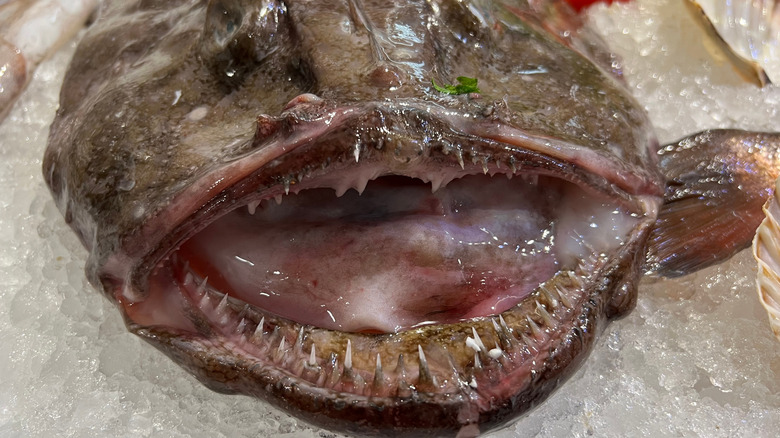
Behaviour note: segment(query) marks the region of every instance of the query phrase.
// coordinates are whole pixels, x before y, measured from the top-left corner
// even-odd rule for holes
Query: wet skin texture
[[[681,267],[667,260],[689,260],[685,252],[709,247],[712,231],[733,226],[723,221],[670,255],[662,243],[681,238],[654,226],[660,209],[664,225],[681,221],[675,202],[664,203],[665,179],[680,181],[666,190],[666,200],[697,204],[750,192],[749,209],[767,197],[767,191],[741,189],[762,186],[775,173],[777,136],[725,131],[702,137],[724,145],[719,167],[702,166],[706,159],[692,154],[686,168],[658,167],[657,147],[647,118],[625,89],[608,51],[581,27],[569,8],[557,2],[353,1],[144,1],[107,3],[81,43],[67,74],[44,162],[44,175],[63,214],[90,251],[86,275],[121,309],[129,329],[155,345],[215,390],[256,395],[315,424],[361,435],[472,436],[508,422],[539,403],[580,365],[606,321],[631,310],[652,231],[651,267],[658,272],[686,272],[723,257],[747,242],[750,224],[721,251]],[[458,76],[478,77],[480,92],[450,97],[436,91],[430,83],[449,84]],[[740,188],[734,194],[711,190],[712,173]],[[666,157],[692,151],[683,142]],[[747,156],[728,152],[750,145]],[[689,169],[711,170],[700,178]]]

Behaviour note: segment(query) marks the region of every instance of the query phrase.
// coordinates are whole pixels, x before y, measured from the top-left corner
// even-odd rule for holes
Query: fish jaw
[[[321,109],[270,119],[260,116],[254,142],[265,144],[199,181],[180,194],[149,228],[156,233],[139,240],[153,248],[130,264],[126,253],[108,259],[100,280],[123,310],[130,329],[170,355],[213,389],[256,395],[323,427],[363,434],[427,435],[464,430],[484,431],[505,423],[536,405],[579,366],[607,319],[628,310],[633,304],[646,235],[661,199],[643,181],[624,178],[617,165],[604,165],[604,157],[555,157],[567,149],[547,139],[524,138],[514,144],[469,134],[484,129],[485,123],[453,123],[452,115],[434,117],[435,111],[400,110],[377,104],[334,112],[354,115],[340,119]],[[404,294],[376,289],[377,307],[355,307],[358,321],[352,322],[326,297],[308,307],[330,306],[342,326],[287,310],[316,299],[306,290],[289,302],[263,301],[205,266],[219,263],[212,258],[204,262],[201,241],[226,219],[228,229],[259,220],[269,234],[280,234],[286,220],[313,210],[317,228],[342,219],[351,203],[379,204],[390,236],[405,237],[413,226],[396,217],[410,213],[414,225],[428,218],[453,215],[445,200],[463,195],[460,204],[475,203],[485,192],[470,194],[471,186],[488,186],[492,192],[513,192],[509,199],[537,196],[514,217],[531,218],[536,210],[558,210],[541,216],[540,224],[553,222],[558,246],[571,234],[577,249],[537,253],[519,274],[525,282],[510,277],[523,291],[499,286],[510,274],[502,273],[477,279],[488,283],[485,301],[470,298],[475,288],[458,289],[464,282],[433,282],[436,292],[422,287]],[[376,235],[360,229],[371,251],[331,255],[339,262],[301,272],[319,275],[342,266],[344,272],[369,270],[371,253],[401,268],[387,271],[392,278],[421,266],[406,266],[404,257],[423,250],[410,248],[402,257],[371,244]],[[262,240],[267,262],[265,273],[284,265],[279,259],[318,264],[314,258]],[[425,311],[382,319],[382,311],[424,296]],[[424,144],[416,134],[421,119],[448,136]],[[487,269],[503,256],[496,252],[470,254],[472,266]],[[620,230],[608,239],[569,228],[573,223]],[[376,228],[375,213],[348,211],[349,223]],[[505,207],[490,204],[475,207],[478,214],[492,216]],[[438,306],[449,289],[455,302],[473,300],[466,306]],[[327,201],[308,202],[306,195],[326,191],[331,193]],[[402,200],[387,212],[383,200],[396,192]],[[519,138],[493,128],[495,138]],[[266,144],[278,141],[283,138],[280,154]],[[564,205],[541,204],[544,198],[553,198]],[[416,277],[399,288],[409,288],[422,281]],[[214,180],[223,184],[217,192],[200,189],[215,186]],[[519,230],[509,228],[521,240],[531,239]],[[350,282],[333,281],[334,287],[349,288]],[[349,234],[348,227],[339,225],[335,234]],[[503,307],[496,306],[504,293],[510,297]],[[289,232],[294,237],[304,233],[305,227]],[[577,213],[580,205],[600,205]],[[233,241],[251,239],[252,230]],[[154,245],[148,245],[154,235],[164,236]],[[489,230],[496,223],[474,227]],[[612,297],[622,294],[617,308]],[[317,234],[310,242],[328,239]],[[271,220],[282,215],[282,225]],[[220,234],[216,241],[231,241]]]
[[[215,341],[215,336],[193,336],[191,332],[174,332],[155,327],[143,328],[130,323],[130,329],[182,365],[207,386],[218,392],[254,395],[317,426],[362,436],[439,436],[459,433],[474,436],[504,425],[540,403],[578,368],[589,352],[605,321],[599,304],[605,295],[595,291],[580,298],[559,325],[575,322],[567,331],[544,326],[537,311],[530,319],[520,318],[521,311],[511,312],[512,317],[498,316],[446,327],[440,326],[380,336],[334,334],[307,328],[295,334],[293,328],[265,323],[262,335],[234,342]],[[311,346],[324,336],[340,353],[337,358],[317,356],[311,363]],[[379,353],[363,368],[355,363],[366,361],[365,354],[359,360],[355,351],[370,349],[401,351],[396,358],[387,353]],[[262,364],[255,358],[240,353],[248,346],[262,351],[268,359]],[[470,356],[472,363],[461,371],[451,359],[458,353]],[[300,376],[283,369],[297,362]],[[352,367],[343,363],[352,351]],[[476,341],[485,344],[484,348],[475,347]]]

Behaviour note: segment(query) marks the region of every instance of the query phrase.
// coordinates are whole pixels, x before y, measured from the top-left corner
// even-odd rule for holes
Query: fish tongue
[[[466,177],[433,194],[429,185],[382,180],[370,185],[361,197],[353,192],[336,199],[331,189],[312,189],[287,197],[281,205],[267,204],[252,215],[244,208],[234,210],[185,243],[179,253],[198,277],[209,277],[208,284],[233,297],[300,323],[342,331],[393,332],[422,324],[458,322],[463,319],[499,313],[517,304],[558,269],[551,247],[550,219],[544,215],[545,196],[532,187],[509,189],[510,181],[485,177]]]

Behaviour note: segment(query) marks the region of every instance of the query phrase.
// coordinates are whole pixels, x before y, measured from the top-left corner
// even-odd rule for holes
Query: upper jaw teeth
[[[250,215],[254,215],[258,208],[262,206],[262,200],[273,198],[277,205],[281,204],[285,196],[291,193],[296,194],[305,189],[316,188],[330,188],[334,190],[337,197],[341,197],[353,188],[359,195],[364,192],[369,182],[385,175],[399,175],[421,180],[426,183],[430,183],[432,194],[444,188],[453,181],[468,175],[483,174],[494,176],[498,174],[504,174],[510,179],[514,176],[519,174],[527,184],[538,185],[538,174],[526,172],[514,165],[513,159],[511,166],[502,165],[498,159],[491,165],[486,156],[481,159],[477,159],[475,154],[474,165],[465,165],[461,168],[447,167],[432,168],[422,167],[409,169],[403,175],[390,171],[379,163],[365,163],[328,174],[318,175],[307,174],[306,179],[301,175],[295,178],[289,177],[283,179],[283,193],[270,189],[276,194],[268,195],[260,199],[254,199],[245,204]]]

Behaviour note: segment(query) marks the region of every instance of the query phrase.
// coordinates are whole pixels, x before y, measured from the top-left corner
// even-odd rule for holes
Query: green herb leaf
[[[436,90],[442,93],[452,95],[457,95],[471,93],[479,93],[480,91],[477,85],[478,80],[475,78],[461,76],[456,78],[459,84],[457,85],[448,85],[440,86],[436,84],[434,80],[431,81]]]

